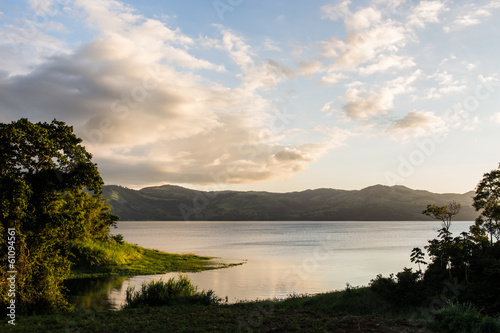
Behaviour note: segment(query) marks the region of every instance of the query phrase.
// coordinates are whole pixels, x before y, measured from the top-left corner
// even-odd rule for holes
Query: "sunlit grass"
[[[162,274],[172,272],[192,272],[229,267],[236,264],[225,264],[214,261],[215,258],[199,256],[191,253],[183,255],[179,254],[174,254],[143,248],[139,246],[124,242],[120,243],[112,241],[105,241],[94,240],[90,241],[75,241],[71,246],[73,264],[72,271],[70,278],[95,277],[115,275],[139,275]]]

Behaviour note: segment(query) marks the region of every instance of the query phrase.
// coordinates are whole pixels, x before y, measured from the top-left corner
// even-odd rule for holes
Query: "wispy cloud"
[[[463,14],[456,17],[452,24],[444,27],[444,31],[447,32],[464,28],[470,26],[481,24],[484,20],[492,15],[492,11],[496,9],[500,8],[500,1],[494,0],[485,5],[478,5],[472,4],[466,8],[467,14]]]

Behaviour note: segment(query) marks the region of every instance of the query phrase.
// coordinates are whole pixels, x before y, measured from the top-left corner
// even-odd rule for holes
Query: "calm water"
[[[246,261],[244,265],[225,269],[188,274],[194,284],[205,290],[212,289],[220,297],[227,298],[231,301],[285,297],[292,293],[315,293],[343,289],[349,283],[354,286],[366,285],[379,273],[386,275],[400,271],[404,267],[413,267],[408,258],[413,247],[424,247],[429,239],[436,238],[439,222],[420,222],[119,222],[114,234],[121,233],[126,241],[145,247],[173,253],[194,253],[200,255],[218,257],[223,261],[229,263]],[[79,301],[87,304],[95,302],[104,307],[119,308],[123,303],[127,286],[140,286],[142,282],[161,278],[165,280],[179,274],[172,273],[164,275],[140,276],[124,279],[93,280],[88,283],[70,286]],[[450,230],[456,235],[463,231],[467,231],[472,222],[453,222]]]

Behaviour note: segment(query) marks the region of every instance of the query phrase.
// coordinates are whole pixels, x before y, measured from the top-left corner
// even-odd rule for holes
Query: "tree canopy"
[[[476,220],[476,229],[484,228],[484,231],[490,235],[490,243],[493,244],[493,237],[495,237],[497,241],[500,239],[500,223],[499,225],[500,217],[500,166],[496,169],[484,174],[483,178],[476,188],[475,195],[473,199],[473,207],[477,210],[481,212],[480,216]]]
[[[0,123],[0,231],[4,235],[7,228],[12,228],[17,232],[15,241],[17,278],[16,301],[28,312],[59,308],[66,304],[62,292],[61,283],[68,274],[71,264],[70,253],[71,241],[78,239],[107,239],[109,232],[109,227],[115,224],[118,217],[108,212],[109,208],[104,201],[101,193],[103,182],[96,164],[91,161],[92,156],[81,144],[82,140],[73,133],[73,128],[60,121],[32,123],[25,118],[8,124]],[[6,302],[6,284],[1,284],[1,301]],[[7,251],[2,251],[1,265],[7,265]],[[1,245],[3,249],[7,246],[6,240],[3,236]],[[2,268],[2,275],[8,270]],[[1,282],[6,281],[4,275]]]

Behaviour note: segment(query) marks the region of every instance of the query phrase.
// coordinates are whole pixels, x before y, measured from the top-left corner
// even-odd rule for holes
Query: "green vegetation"
[[[71,245],[72,260],[73,264],[69,278],[100,277],[116,275],[121,276],[160,274],[171,272],[198,272],[204,270],[225,268],[237,265],[241,265],[241,263],[233,264],[220,263],[214,260],[216,258],[199,256],[192,254],[173,254],[144,248],[124,242],[118,243],[114,241],[105,241],[95,240],[93,241],[74,241]]]
[[[143,283],[139,291],[135,291],[135,287],[128,287],[126,293],[126,308],[131,308],[149,306],[163,306],[195,304],[208,305],[215,304],[219,304],[221,300],[215,296],[213,290],[199,292],[187,276],[180,275],[178,280],[171,278],[166,282],[161,280],[148,283]]]

